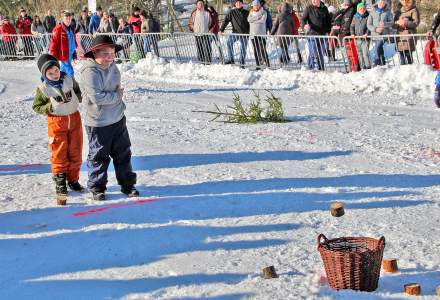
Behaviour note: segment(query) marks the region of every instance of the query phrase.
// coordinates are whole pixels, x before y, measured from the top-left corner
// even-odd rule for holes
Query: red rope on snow
[[[85,211],[79,212],[72,214],[75,217],[80,217],[98,213],[101,213],[107,210],[114,208],[131,206],[138,205],[155,202],[159,201],[159,199],[152,198],[150,199],[143,199],[130,202],[118,203],[116,203],[97,208]]]

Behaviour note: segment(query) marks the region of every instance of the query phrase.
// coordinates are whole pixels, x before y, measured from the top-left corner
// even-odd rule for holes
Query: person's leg
[[[205,36],[206,43],[207,49],[205,60],[207,63],[211,63],[212,61],[212,36]]]
[[[229,35],[227,38],[227,43],[226,41],[227,47],[228,59],[227,63],[234,63],[234,57],[233,50],[233,46],[236,40],[237,36],[233,35]]]
[[[113,137],[112,125],[104,127],[93,127],[85,126],[88,137],[89,151],[87,159],[88,171],[88,178],[87,187],[92,192],[104,192],[106,189],[106,185],[108,181],[108,176],[107,171],[110,161],[110,154]]]
[[[384,40],[380,40],[378,44],[377,54],[379,59],[379,65],[385,65],[386,63],[386,61],[384,51]]]
[[[203,61],[203,43],[200,36],[195,36],[196,45],[197,55],[198,61],[201,62]]]
[[[406,52],[408,64],[413,64],[413,59],[412,52],[409,50],[406,51]]]
[[[67,122],[66,117],[62,116],[48,116],[48,127],[49,147],[51,150],[51,162],[52,174],[54,175],[62,173],[67,173],[69,165],[68,152],[68,139]]]
[[[325,40],[323,39],[317,39],[316,42],[316,49],[315,53],[317,56],[318,66],[318,70],[324,70],[325,68],[324,53],[323,53],[325,49]]]
[[[131,157],[132,155],[130,147],[131,147],[131,143],[128,131],[126,125],[126,120],[125,116],[122,120],[115,124],[113,124],[114,136],[115,137],[111,146],[110,156],[112,157],[115,170],[116,176],[118,183],[122,187],[133,187],[136,183],[136,175],[133,171],[131,163]]]
[[[160,36],[157,34],[155,34],[151,36],[153,46],[153,50],[154,50],[156,56],[159,57],[160,57],[160,54],[158,44],[158,40]]]
[[[268,69],[269,67],[270,69],[270,63],[266,47],[267,46],[266,42],[267,44],[266,38],[262,37],[260,37],[260,46],[261,44],[263,58]]]
[[[259,68],[260,64],[260,57],[259,53],[258,44],[256,37],[255,37],[251,40],[252,42],[252,44],[254,52],[255,59],[256,63],[256,67]]]
[[[288,63],[290,59],[288,55],[288,44],[287,46],[288,38],[286,37],[281,37],[279,40],[279,42],[281,50],[281,55],[280,60],[281,64],[286,64]]]
[[[315,65],[315,46],[316,48],[315,40],[314,38],[310,38],[307,40],[309,53],[307,61],[308,67],[311,70],[313,70]]]
[[[240,65],[243,66],[245,65],[246,55],[247,54],[248,38],[247,36],[240,36]]]
[[[68,148],[69,168],[67,174],[67,178],[68,182],[78,182],[79,178],[80,170],[82,162],[83,135],[81,119],[79,112],[76,112],[70,116],[71,120],[70,121],[71,127],[68,133]]]

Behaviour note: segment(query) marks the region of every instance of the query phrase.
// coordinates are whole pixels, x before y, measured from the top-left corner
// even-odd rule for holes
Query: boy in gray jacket
[[[114,61],[116,52],[122,50],[121,46],[115,44],[109,36],[102,35],[95,37],[91,49],[84,55],[87,59],[82,64],[78,73],[79,84],[83,95],[83,103],[86,109],[84,121],[89,143],[88,165],[89,171],[88,188],[92,192],[94,200],[100,201],[105,200],[105,193],[107,181],[107,171],[110,161],[112,157],[118,183],[121,187],[121,192],[131,197],[139,196],[139,192],[135,189],[136,175],[132,170],[131,159],[130,140],[126,124],[126,119],[124,113],[125,105],[122,100],[123,92],[121,85],[121,75]]]
[[[357,50],[360,64],[362,69],[370,69],[371,65],[369,57],[369,42],[366,38],[368,34],[367,22],[369,14],[366,9],[365,5],[362,2],[357,5],[357,12],[354,16],[350,28],[350,32],[353,37],[357,35],[356,44]]]

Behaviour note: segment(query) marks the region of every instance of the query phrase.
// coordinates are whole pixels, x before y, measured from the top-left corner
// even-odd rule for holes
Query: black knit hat
[[[106,35],[99,35],[94,38],[94,39],[90,48],[84,55],[86,57],[90,58],[94,58],[93,51],[107,47],[112,47],[115,49],[115,53],[120,51],[124,48],[122,46],[115,43],[114,42],[110,36]]]
[[[42,54],[38,59],[37,64],[38,68],[43,76],[45,76],[48,69],[54,66],[60,67],[58,60],[53,56],[49,54]]]

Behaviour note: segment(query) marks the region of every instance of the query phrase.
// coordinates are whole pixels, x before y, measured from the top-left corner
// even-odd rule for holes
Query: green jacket
[[[39,87],[37,88],[36,93],[33,104],[33,110],[37,113],[45,115],[51,114],[60,115],[64,115],[67,114],[58,108],[63,106],[68,101],[57,101],[53,98],[61,97],[56,93],[54,95],[55,88],[51,87],[44,83]],[[72,90],[75,95],[78,102],[82,102],[82,97],[80,89],[78,84],[73,78],[72,80],[73,88],[71,89],[67,86],[63,86],[64,93],[68,95],[69,90]],[[73,113],[77,110],[68,112],[68,114]],[[63,113],[57,113],[61,111]]]

